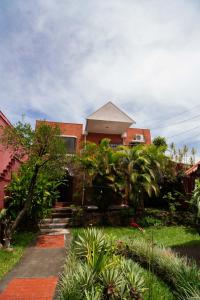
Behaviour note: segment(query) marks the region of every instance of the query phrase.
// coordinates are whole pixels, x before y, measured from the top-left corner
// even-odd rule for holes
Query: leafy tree
[[[158,136],[153,139],[153,144],[158,147],[162,147],[164,152],[165,151],[166,151],[168,147],[166,140],[166,138],[164,137]]]
[[[77,161],[82,171],[85,172],[85,176],[86,184],[93,186],[94,193],[94,197],[98,206],[104,210],[105,208],[109,206],[111,199],[112,201],[113,192],[118,190],[117,186],[118,182],[118,177],[116,167],[117,169],[117,162],[120,157],[120,152],[113,150],[110,146],[110,139],[103,139],[99,145],[89,142],[85,146],[85,147],[77,158]]]
[[[56,127],[51,127],[44,122],[43,122],[34,130],[32,129],[30,124],[19,122],[14,127],[5,127],[4,133],[1,140],[5,146],[13,148],[14,154],[20,158],[27,156],[27,160],[19,173],[19,183],[23,180],[24,175],[23,170],[29,174],[29,183],[26,182],[26,190],[21,204],[21,208],[18,212],[11,228],[11,236],[23,219],[33,208],[35,204],[35,196],[36,190],[41,179],[42,174],[49,174],[49,180],[54,180],[60,176],[65,172],[66,158],[66,152],[64,144],[60,137],[60,130]]]
[[[163,148],[152,145],[147,146],[142,145],[131,148],[125,147],[119,147],[114,150],[110,147],[108,139],[103,139],[99,145],[88,143],[78,159],[80,164],[87,174],[88,182],[97,187],[96,199],[98,199],[98,202],[108,206],[110,201],[113,197],[108,194],[111,189],[121,195],[124,200],[125,204],[131,203],[137,206],[144,207],[144,202],[143,202],[145,194],[150,196],[154,193],[158,195],[159,189],[158,183],[163,176],[165,165],[168,161],[168,160],[163,151]]]
[[[137,207],[144,208],[144,197],[146,193],[150,197],[153,193],[158,195],[159,191],[159,187],[158,183],[164,175],[164,171],[165,165],[168,160],[164,154],[161,147],[158,147],[154,145],[144,146],[145,145],[141,145],[131,148],[124,148],[124,156],[121,160],[121,166],[119,171],[124,179],[124,188],[125,192],[126,202],[132,202],[133,205]]]

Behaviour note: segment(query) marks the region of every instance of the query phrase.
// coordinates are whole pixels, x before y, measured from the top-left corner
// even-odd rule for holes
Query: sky
[[[85,121],[85,117],[107,102],[112,101],[132,117],[136,122],[136,127],[150,128],[153,136],[161,135],[167,137],[169,143],[173,141],[179,146],[186,144],[190,147],[194,146],[200,152],[200,131],[200,0],[192,0],[71,0],[0,0],[0,110],[14,123],[21,119],[22,114],[26,114],[26,120],[34,126],[35,120],[40,119],[81,123]]]

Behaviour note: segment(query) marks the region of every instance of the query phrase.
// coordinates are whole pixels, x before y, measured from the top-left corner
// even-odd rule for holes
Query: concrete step
[[[54,207],[53,209],[52,207],[52,212],[72,212],[72,208],[68,207]]]
[[[71,207],[69,206],[73,203],[69,202],[56,202],[55,205],[55,207],[59,207],[57,208],[62,207]]]
[[[45,229],[41,228],[40,231],[42,234],[53,235],[67,234],[71,233],[69,231],[69,229],[65,228],[67,229]]]
[[[41,224],[39,225],[40,229],[56,229],[63,228],[63,229],[68,227],[70,224],[70,220],[69,222],[59,223],[47,223]]]
[[[41,220],[40,224],[44,224],[55,223],[66,223],[70,222],[71,218],[66,218],[67,217],[63,218],[48,218]]]
[[[71,218],[72,216],[72,212],[54,212],[56,213],[53,212],[51,216],[53,218],[51,219],[59,218],[63,218],[61,219],[66,218]]]

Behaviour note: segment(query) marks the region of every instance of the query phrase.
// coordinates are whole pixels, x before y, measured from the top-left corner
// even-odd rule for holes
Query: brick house
[[[0,145],[0,209],[4,207],[5,188],[9,183],[12,177],[13,172],[17,172],[22,162],[15,154],[15,153],[11,148],[7,148],[1,144]],[[6,126],[12,126],[10,122],[2,112],[0,110],[0,135],[1,137],[3,131]]]
[[[68,123],[60,122],[44,121],[51,126],[57,126],[60,128],[61,134],[66,144],[67,152],[71,154],[78,153],[83,146],[86,141],[94,142],[98,144],[103,138],[110,138],[110,143],[113,148],[120,145],[131,146],[142,144],[151,144],[151,135],[149,129],[144,129],[132,127],[131,126],[136,123],[136,122],[114,104],[112,102],[108,102],[103,106],[86,118],[86,124]],[[66,194],[70,195],[70,199],[67,200],[70,202],[74,201],[73,196],[76,184],[72,184],[76,179],[71,177],[71,187],[73,191],[69,192],[65,191],[65,196],[60,198],[64,199],[66,198]],[[43,121],[37,120],[36,123],[36,128]]]

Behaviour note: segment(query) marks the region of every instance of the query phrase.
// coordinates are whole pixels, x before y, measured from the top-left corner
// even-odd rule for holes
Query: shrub
[[[100,230],[93,228],[85,230],[82,235],[78,235],[77,239],[73,242],[71,251],[66,261],[65,267],[59,288],[60,294],[60,299],[76,300],[87,299],[87,300],[92,299],[100,300],[107,299],[122,299],[126,300],[133,299],[143,299],[143,295],[145,291],[145,284],[139,266],[131,260],[128,260],[115,254],[115,250],[113,241],[108,239],[106,235]]]
[[[177,254],[173,253],[171,249],[167,249],[154,245],[153,241],[149,242],[141,239],[140,240],[136,240],[126,243],[121,242],[117,244],[118,253],[123,254],[129,257],[138,262],[142,265],[146,267],[151,267],[155,273],[159,275],[163,279],[174,289],[177,299],[199,299],[200,295],[200,271],[194,262],[190,261],[183,257],[179,257]],[[192,298],[194,294],[199,296],[196,298]]]

